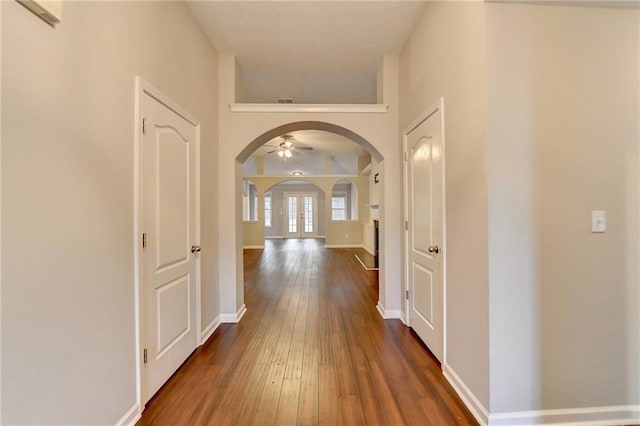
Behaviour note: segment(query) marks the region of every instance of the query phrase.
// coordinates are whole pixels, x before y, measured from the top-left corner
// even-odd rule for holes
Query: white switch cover
[[[591,233],[604,233],[606,230],[606,212],[601,210],[595,210],[591,212]]]

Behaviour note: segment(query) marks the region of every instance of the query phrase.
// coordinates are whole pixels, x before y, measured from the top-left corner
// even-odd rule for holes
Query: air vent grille
[[[280,104],[292,104],[294,103],[294,99],[292,98],[276,98],[277,103]]]

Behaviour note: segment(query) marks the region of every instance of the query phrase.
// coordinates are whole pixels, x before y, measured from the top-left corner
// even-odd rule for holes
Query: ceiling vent
[[[292,98],[276,98],[277,103],[280,104],[292,104],[294,103],[294,99]]]

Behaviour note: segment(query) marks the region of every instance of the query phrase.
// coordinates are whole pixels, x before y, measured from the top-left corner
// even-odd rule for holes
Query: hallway
[[[397,320],[383,321],[375,309],[377,298],[377,272],[364,270],[355,258],[353,249],[325,249],[323,240],[267,240],[265,250],[246,250],[244,254],[246,315],[239,324],[222,324],[206,344],[196,351],[148,404],[138,425],[271,424],[464,425],[476,423],[441,375],[439,366],[408,329]]]

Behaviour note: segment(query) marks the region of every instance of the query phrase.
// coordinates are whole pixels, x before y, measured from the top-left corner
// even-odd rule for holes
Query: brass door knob
[[[192,245],[191,250],[192,253],[197,253],[201,251],[201,247],[198,245]]]
[[[429,253],[439,253],[439,248],[436,244],[435,246],[429,246],[427,250],[428,250]]]

